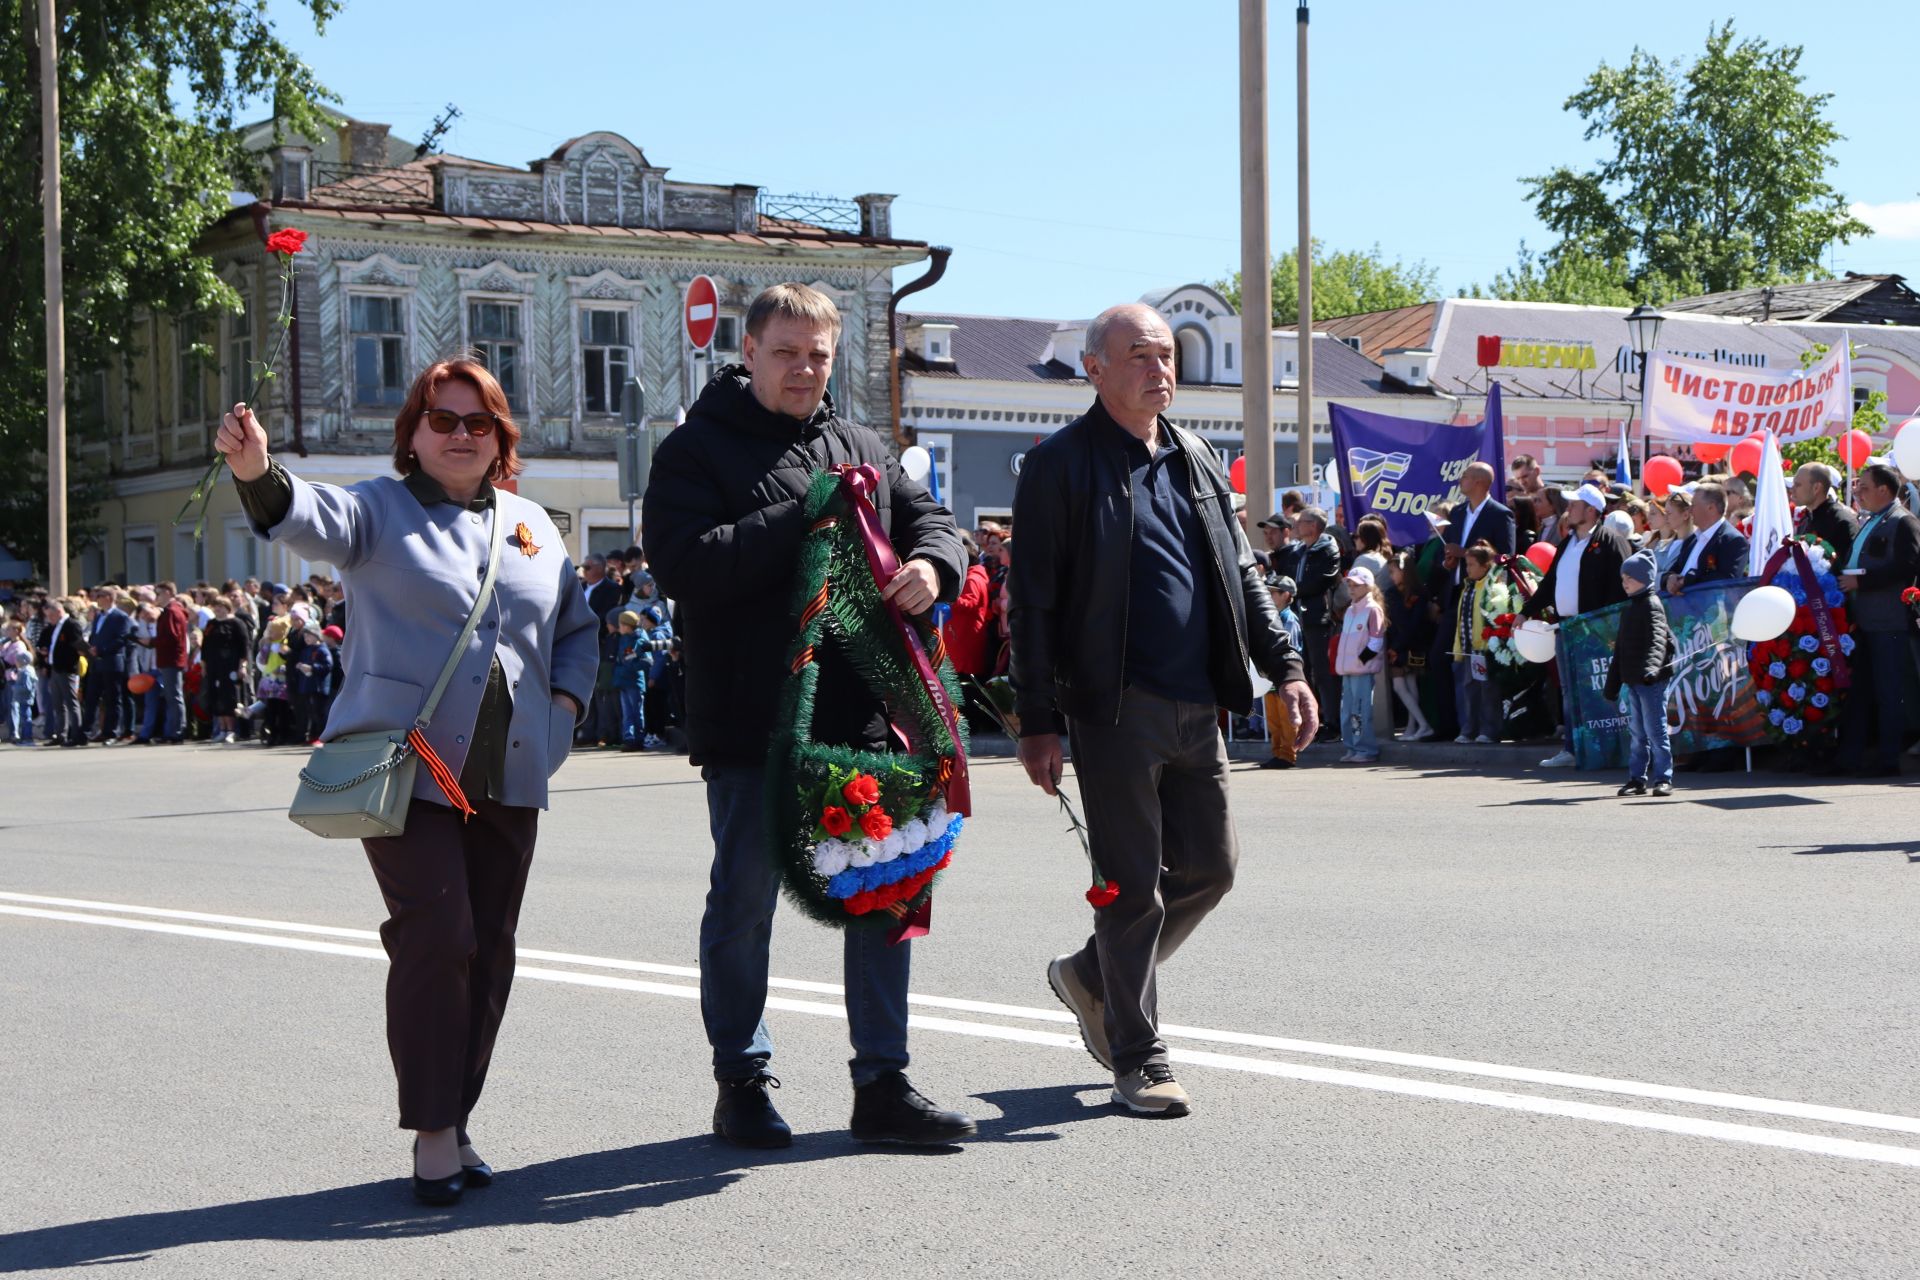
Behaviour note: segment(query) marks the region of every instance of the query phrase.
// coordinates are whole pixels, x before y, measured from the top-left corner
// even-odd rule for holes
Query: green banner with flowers
[[[1667,715],[1676,756],[1718,748],[1757,746],[1769,741],[1766,719],[1750,676],[1747,646],[1733,637],[1730,620],[1739,601],[1758,581],[1752,579],[1698,586],[1678,596],[1663,597],[1675,645],[1675,674],[1668,691]],[[1560,672],[1572,685],[1575,766],[1584,770],[1624,767],[1629,739],[1624,700],[1610,703],[1603,693],[1625,603],[1562,621],[1558,634]]]

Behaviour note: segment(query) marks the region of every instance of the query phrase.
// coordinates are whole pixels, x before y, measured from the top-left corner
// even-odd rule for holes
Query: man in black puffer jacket
[[[785,1147],[792,1134],[767,1097],[771,1044],[764,1022],[771,923],[780,888],[764,827],[764,771],[791,635],[781,624],[805,533],[804,498],[816,473],[841,463],[872,464],[886,475],[872,500],[903,566],[882,592],[910,616],[955,598],[965,568],[960,539],[950,513],[900,470],[879,434],[837,418],[825,391],[842,322],[832,300],[804,285],[777,285],[757,297],[746,318],[745,365],[722,368],[656,454],[644,503],[644,551],[658,587],[677,604],[675,627],[684,641],[687,733],[692,761],[703,769],[716,853],[700,941],[702,1009],[719,1087],[714,1132],[739,1146]],[[855,1099],[852,1129],[859,1140],[949,1144],[976,1131],[970,1118],[935,1108],[906,1081],[909,943],[888,946],[885,930],[846,929],[844,959]],[[888,731],[884,706],[834,650],[822,651],[813,735],[820,741],[885,751]]]

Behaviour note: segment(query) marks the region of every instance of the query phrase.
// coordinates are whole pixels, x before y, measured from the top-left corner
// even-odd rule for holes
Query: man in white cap
[[[1632,551],[1627,538],[1618,529],[1602,523],[1608,496],[1594,483],[1585,483],[1574,494],[1561,521],[1562,536],[1554,559],[1541,584],[1521,610],[1525,617],[1538,618],[1551,613],[1554,622],[1602,608],[1625,599],[1620,568]],[[1559,673],[1562,693],[1564,745],[1561,751],[1540,763],[1545,768],[1571,768],[1575,762],[1573,751],[1575,673],[1563,668]]]

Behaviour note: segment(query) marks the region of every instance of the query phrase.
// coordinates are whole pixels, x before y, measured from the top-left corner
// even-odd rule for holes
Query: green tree
[[[202,232],[229,209],[229,192],[260,189],[260,162],[240,145],[236,114],[252,102],[269,101],[280,125],[296,134],[325,137],[334,125],[320,105],[333,97],[277,35],[262,6],[250,0],[93,0],[61,4],[57,24],[62,157],[67,366],[77,387],[94,369],[114,367],[140,313],[187,315],[237,307],[238,299],[195,248]],[[38,20],[36,0],[17,0],[0,26],[0,162],[11,180],[0,184],[0,337],[8,354],[0,371],[0,542],[43,567],[47,549],[45,367]],[[70,389],[69,469],[71,546],[85,546],[104,490],[104,477],[84,465],[81,450],[106,427]],[[299,0],[322,31],[341,0]]]
[[[1630,306],[1638,301],[1624,260],[1603,258],[1568,245],[1549,256],[1536,255],[1522,241],[1516,266],[1510,271],[1498,273],[1489,287],[1474,286],[1462,291],[1462,296],[1493,298],[1514,301],[1572,303],[1585,305]]]
[[[1826,179],[1840,134],[1826,116],[1831,94],[1809,92],[1799,71],[1803,49],[1736,37],[1732,21],[1709,29],[1705,50],[1690,66],[1663,62],[1637,47],[1623,68],[1602,64],[1563,106],[1586,121],[1585,139],[1604,142],[1604,158],[1584,171],[1565,166],[1524,181],[1538,218],[1562,239],[1535,263],[1523,251],[1520,266],[1493,286],[1494,296],[1535,296],[1554,301],[1590,301],[1596,284],[1607,278],[1625,290],[1616,300],[1649,301],[1809,278],[1819,271],[1822,252],[1871,230],[1849,214],[1845,197]]]
[[[1387,261],[1378,245],[1367,251],[1328,251],[1321,240],[1312,240],[1313,270],[1313,311],[1315,321],[1418,304],[1432,298],[1439,273],[1422,262]],[[1295,324],[1299,313],[1297,250],[1289,250],[1276,261],[1272,274],[1272,322],[1275,326]],[[1214,285],[1237,311],[1241,306],[1241,274],[1236,272]]]

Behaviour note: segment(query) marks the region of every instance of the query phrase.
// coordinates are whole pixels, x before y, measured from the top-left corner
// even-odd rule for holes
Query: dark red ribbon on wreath
[[[953,768],[945,787],[946,807],[950,813],[969,817],[971,813],[967,764],[958,725],[958,717],[916,627],[892,601],[884,601],[887,613],[902,638],[917,674],[948,729],[954,745]],[[872,465],[843,464],[832,469],[840,478],[843,495],[856,524],[877,587],[883,590],[902,566],[870,500],[882,482],[881,472]]]
[[[1838,636],[1834,629],[1828,604],[1803,543],[1790,539],[1772,554],[1758,578],[1763,586],[1771,583],[1790,555],[1807,593],[1808,604],[1820,642],[1822,652],[1832,664],[1834,685],[1837,690],[1850,689],[1850,667],[1838,641]]]

